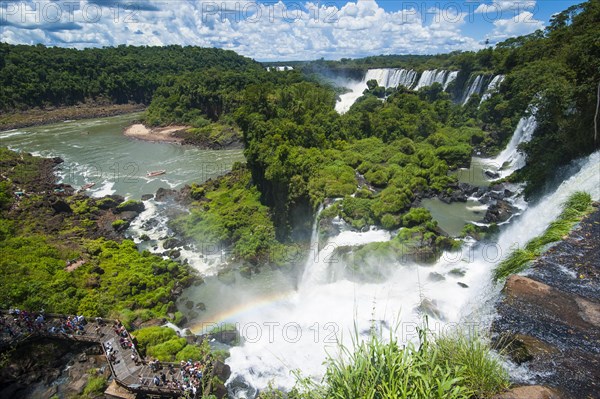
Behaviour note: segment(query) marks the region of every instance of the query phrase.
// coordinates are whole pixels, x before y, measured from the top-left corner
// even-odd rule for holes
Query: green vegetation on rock
[[[542,235],[529,241],[524,248],[516,249],[495,268],[493,277],[495,281],[502,280],[513,274],[518,273],[526,269],[530,263],[541,255],[547,245],[561,240],[565,235],[569,233],[575,224],[591,211],[591,197],[588,193],[582,192],[576,192],[570,196],[568,200],[563,204],[563,211],[554,222],[553,221]]]
[[[297,385],[286,397],[299,399],[334,398],[380,399],[403,398],[428,399],[454,399],[489,398],[509,387],[508,374],[497,355],[492,353],[488,344],[480,337],[457,333],[450,335],[435,337],[420,329],[420,344],[401,345],[393,335],[389,340],[374,334],[364,341],[355,334],[352,347],[341,346],[342,357],[329,359],[326,364],[327,368],[322,384],[316,384],[308,379],[299,378]],[[265,394],[264,398],[275,398],[280,397],[277,391],[272,390]]]
[[[175,311],[175,293],[191,283],[192,277],[186,267],[175,262],[165,260],[146,251],[140,252],[132,241],[122,239],[115,230],[121,230],[128,222],[120,218],[124,213],[115,214],[118,202],[109,198],[97,200],[78,195],[74,196],[54,192],[53,164],[44,159],[0,149],[2,154],[3,178],[0,187],[7,201],[0,211],[0,308],[18,307],[31,310],[71,314],[82,314],[89,317],[102,316],[118,317],[128,324],[135,320],[144,321],[154,318],[166,317]],[[125,209],[139,206],[139,202],[125,202]],[[28,193],[20,196],[13,194],[19,190]],[[103,210],[107,205],[113,208]],[[14,165],[10,169],[4,165]]]

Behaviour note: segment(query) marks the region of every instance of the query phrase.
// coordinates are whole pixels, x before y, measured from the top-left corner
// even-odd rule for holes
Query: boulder
[[[177,191],[172,189],[167,189],[160,187],[157,191],[154,197],[156,201],[160,202],[164,202],[168,199],[172,198],[177,195]]]
[[[434,299],[434,301],[424,298],[416,309],[420,312],[442,321],[445,320],[441,312],[438,308],[437,303]]]
[[[96,205],[97,205],[99,209],[101,209],[105,210],[117,207],[118,205],[124,201],[124,197],[117,195],[108,195],[110,196],[105,196],[105,197],[96,201]]]
[[[139,201],[130,200],[122,203],[117,206],[116,209],[117,213],[124,212],[131,212],[140,213],[144,211],[145,207],[143,203]]]
[[[178,239],[176,238],[167,238],[163,243],[163,248],[167,249],[171,249],[182,246],[183,243]]]
[[[495,204],[491,205],[488,209],[484,218],[484,222],[489,223],[501,223],[507,221],[513,214],[517,209],[508,202],[504,200],[498,200]]]
[[[485,176],[491,179],[498,179],[500,177],[499,173],[489,170],[485,170]]]
[[[436,282],[437,281],[441,281],[445,280],[445,277],[439,273],[435,272],[431,272],[428,277],[429,280],[432,281]]]
[[[50,204],[55,213],[71,213],[73,212],[69,204],[67,203],[63,200],[58,198],[54,198],[51,202]]]
[[[504,288],[507,303],[524,303],[535,308],[540,317],[546,316],[550,319],[559,320],[573,329],[577,329],[585,331],[600,329],[600,304],[588,300],[579,296],[566,293],[540,282],[524,276],[513,275],[509,277]]]
[[[145,194],[141,196],[141,200],[144,201],[149,200],[153,198],[154,198],[154,194]]]

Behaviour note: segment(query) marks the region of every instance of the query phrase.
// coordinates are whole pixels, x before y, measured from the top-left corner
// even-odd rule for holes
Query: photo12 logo
[[[153,13],[161,18],[159,11],[173,10],[183,0],[166,2],[156,1],[49,1],[0,1],[0,22],[7,26],[30,27],[34,25],[95,23],[110,20],[114,23],[122,23],[133,24],[142,22]],[[354,2],[343,5],[338,2],[266,1],[223,0],[219,1],[197,1],[185,1],[186,6],[192,6],[195,11],[191,17],[197,19],[196,23],[210,26],[216,20],[233,22],[260,23],[282,21],[290,23],[302,21],[319,24],[336,24],[346,17],[355,18],[358,11],[362,6]],[[452,23],[475,22],[477,16],[490,23],[502,19],[511,19],[521,23],[534,22],[533,16],[538,10],[537,2],[532,0],[510,2],[504,1],[425,2],[413,1],[395,2],[392,13],[403,23],[413,23],[417,21],[424,23],[438,23],[443,21]],[[376,2],[380,8],[385,5],[384,0]]]
[[[59,1],[0,1],[0,22],[7,25],[14,25],[18,27],[30,26],[37,24],[44,26],[48,24],[81,23],[96,23],[102,20],[109,19],[116,23],[137,23],[140,12],[145,10],[142,2],[109,2]]]

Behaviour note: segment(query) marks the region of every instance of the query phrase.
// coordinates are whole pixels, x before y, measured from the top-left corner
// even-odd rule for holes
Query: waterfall
[[[337,112],[342,114],[348,111],[357,99],[362,96],[363,92],[367,89],[367,81],[375,79],[378,83],[378,85],[387,88],[395,88],[401,85],[413,90],[417,90],[422,87],[429,86],[436,82],[442,84],[445,90],[451,82],[455,80],[458,75],[458,71],[434,70],[425,71],[420,75],[414,70],[387,68],[378,68],[376,69],[369,69],[361,81],[348,81],[342,84],[350,90],[350,91],[341,95],[339,100],[336,104],[335,108]]]
[[[480,105],[482,103],[491,97],[498,88],[505,78],[505,75],[496,75],[492,80],[486,89],[481,99]]]
[[[600,167],[600,151],[576,162],[580,169],[536,204],[527,209],[502,230],[495,243],[482,243],[466,242],[461,251],[443,253],[439,260],[432,265],[420,265],[415,263],[379,259],[376,254],[364,260],[371,267],[387,267],[387,280],[374,283],[349,281],[342,275],[334,275],[330,270],[344,268],[342,260],[335,257],[334,249],[390,240],[390,234],[382,230],[372,229],[366,232],[353,231],[340,220],[341,233],[328,239],[323,247],[316,251],[318,233],[315,221],[312,237],[312,251],[298,289],[274,300],[263,301],[261,307],[237,314],[231,322],[236,322],[246,342],[230,350],[231,356],[226,362],[232,368],[232,375],[228,382],[239,393],[239,380],[251,387],[246,392],[264,389],[273,381],[281,388],[288,389],[296,383],[291,371],[299,368],[304,376],[320,380],[326,371],[323,362],[329,355],[338,356],[337,338],[348,344],[348,338],[356,326],[362,338],[367,337],[374,323],[384,330],[384,337],[389,329],[397,328],[398,339],[403,342],[417,339],[416,328],[421,324],[424,299],[430,312],[429,328],[436,332],[445,331],[448,325],[459,323],[486,328],[499,287],[493,285],[491,278],[494,267],[516,247],[521,247],[528,241],[542,233],[561,211],[560,206],[573,192],[582,190],[590,193],[596,201],[600,196],[598,172]]]
[[[537,127],[537,123],[535,115],[535,109],[531,109],[530,114],[531,115],[521,118],[510,141],[505,149],[497,156],[489,161],[490,165],[496,167],[501,177],[507,177],[515,171],[525,166],[525,155],[518,149],[521,144],[526,143],[530,141]]]
[[[447,77],[444,83],[444,90],[446,90],[450,84],[451,83],[457,79],[459,71],[452,71],[450,72],[449,72]]]
[[[437,70],[427,70],[422,73],[422,74],[417,84],[414,89],[414,90],[418,90],[423,87],[430,86],[434,83],[436,78],[437,72]]]
[[[378,83],[378,85],[387,88],[391,87],[395,88],[401,85],[411,88],[413,86],[417,76],[417,72],[413,70],[381,68],[382,69],[372,69],[368,70],[363,81],[366,89],[366,83],[370,80],[375,79]]]
[[[463,106],[464,104],[465,106],[473,94],[480,94],[483,83],[483,76],[481,75],[477,75],[472,81],[467,91],[463,101]]]
[[[386,87],[397,87],[401,85],[410,88],[413,86],[417,76],[417,72],[413,70],[399,69],[394,69],[390,77]]]

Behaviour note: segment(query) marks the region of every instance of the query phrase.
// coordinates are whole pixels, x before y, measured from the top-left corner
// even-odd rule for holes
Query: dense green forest
[[[35,107],[71,105],[87,101],[105,100],[115,103],[123,103],[132,102],[149,104],[155,91],[169,76],[211,68],[241,71],[262,69],[261,65],[232,51],[218,49],[187,46],[144,47],[124,46],[101,48],[90,48],[82,50],[54,47],[0,44],[0,111],[13,111]]]
[[[375,56],[357,60],[321,61],[297,65],[307,71],[325,71],[364,70],[377,67],[395,67],[419,70],[430,69],[460,70],[456,83],[459,87],[464,84],[472,73],[495,74],[506,74],[506,79],[501,86],[499,93],[483,103],[477,115],[483,128],[492,134],[498,145],[506,144],[518,120],[531,104],[537,108],[538,126],[534,139],[523,148],[528,157],[527,166],[514,176],[514,180],[522,180],[528,182],[527,195],[540,194],[544,186],[552,178],[556,168],[574,159],[588,154],[600,146],[600,142],[595,138],[594,121],[598,101],[597,94],[600,76],[600,4],[596,1],[588,1],[571,7],[553,16],[547,28],[528,35],[509,39],[495,46],[476,52],[459,52],[434,56]]]
[[[0,308],[17,307],[34,310],[44,309],[48,312],[118,317],[127,323],[171,315],[173,321],[178,321],[182,315],[176,312],[175,293],[191,283],[192,277],[188,268],[176,262],[146,252],[140,252],[132,241],[124,240],[118,232],[129,209],[140,207],[139,203],[110,197],[95,199],[65,191],[54,183],[51,161],[0,148],[0,244]]]
[[[489,49],[430,57],[372,57],[363,60],[319,61],[295,65],[295,71],[234,74],[227,72],[200,72],[173,79],[158,90],[147,114],[147,122],[158,124],[178,121],[200,126],[216,121],[242,129],[248,168],[263,204],[268,206],[278,240],[283,243],[296,238],[299,230],[307,231],[310,213],[327,198],[344,198],[327,212],[340,216],[357,229],[374,223],[390,230],[402,226],[405,215],[421,196],[452,195],[457,183],[447,172],[468,165],[474,148],[498,151],[506,144],[520,119],[532,104],[537,110],[539,127],[533,140],[522,148],[528,156],[528,165],[510,178],[527,182],[527,196],[539,194],[558,168],[573,159],[590,153],[599,144],[594,140],[593,117],[596,105],[596,86],[600,78],[600,47],[596,46],[600,8],[597,2],[587,2],[556,15],[546,31],[508,40]],[[437,84],[416,92],[401,87],[385,89],[372,82],[364,94],[344,116],[335,112],[336,90],[314,76],[314,71],[377,67],[384,66],[460,69],[458,80],[464,85],[472,74],[503,74],[507,76],[499,91],[480,106],[476,95],[465,106],[459,105]],[[213,218],[210,199],[198,197],[199,206],[193,217],[196,222]],[[262,243],[253,243],[262,252],[274,242],[270,232]],[[238,225],[231,224],[225,237],[236,243]],[[435,233],[424,228],[429,244],[436,242]]]
[[[600,75],[599,17],[599,2],[589,1],[554,16],[547,30],[512,39],[478,52],[464,52],[433,56],[379,56],[358,60],[322,61],[295,64],[295,71],[269,72],[259,64],[229,51],[172,46],[162,48],[134,47],[77,50],[1,44],[2,109],[11,109],[49,104],[69,104],[101,96],[116,102],[136,101],[150,103],[144,120],[151,125],[184,123],[194,127],[200,136],[213,126],[223,126],[242,133],[250,180],[247,185],[253,187],[274,226],[264,236],[264,241],[239,250],[243,258],[262,258],[248,248],[252,247],[261,252],[277,241],[285,243],[306,232],[312,211],[327,198],[344,198],[332,210],[358,229],[373,223],[392,230],[403,225],[404,216],[423,196],[452,195],[457,183],[447,172],[468,165],[474,148],[495,151],[505,146],[520,118],[534,105],[539,126],[532,141],[522,147],[527,155],[527,166],[509,178],[527,182],[527,196],[540,195],[558,167],[599,147],[593,129],[597,99],[596,90]],[[357,70],[383,66],[422,69],[440,68],[460,70],[454,89],[447,93],[437,84],[416,92],[401,87],[384,90],[371,81],[369,89],[344,116],[334,111],[337,90],[316,76],[315,72]],[[452,91],[465,85],[471,75],[483,73],[507,75],[498,92],[480,105],[476,95],[464,107],[453,101]],[[199,206],[193,217],[198,224],[224,212],[214,199],[201,196],[198,190],[194,199]],[[231,222],[220,235],[233,245],[241,238],[241,226]],[[237,184],[207,187],[206,192],[236,190]],[[194,236],[190,223],[179,221]],[[423,230],[432,241],[431,230]]]

